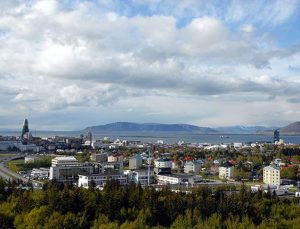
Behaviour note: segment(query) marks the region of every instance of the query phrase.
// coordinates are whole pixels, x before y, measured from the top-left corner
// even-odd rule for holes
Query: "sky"
[[[40,130],[77,130],[88,126],[119,121],[146,123],[184,123],[211,127],[241,125],[283,126],[300,119],[300,0],[243,0],[239,1],[221,0],[217,1],[201,0],[68,0],[55,1],[41,0],[1,0],[0,9],[0,128],[16,129],[21,128],[24,118],[28,118],[30,127]]]

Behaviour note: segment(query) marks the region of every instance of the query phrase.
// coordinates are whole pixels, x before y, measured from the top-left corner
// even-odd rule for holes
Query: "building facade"
[[[79,163],[76,158],[72,156],[73,157],[57,157],[53,159],[52,160],[52,165],[50,168],[50,173],[49,178],[50,180],[54,180],[54,179],[61,182],[73,182],[78,180],[78,175],[81,174],[83,175],[96,174],[102,173],[104,168],[101,164],[93,163]]]
[[[128,180],[127,175],[122,172],[105,172],[101,174],[83,175],[79,174],[78,185],[79,187],[88,188],[94,185],[97,187],[103,187],[106,183],[107,181],[112,180],[117,180],[121,185],[125,185],[128,184]]]
[[[234,166],[231,164],[227,162],[225,163],[220,166],[219,167],[219,178],[222,179],[232,179],[234,175]]]
[[[114,154],[116,155],[112,155],[108,156],[108,162],[123,162],[123,155],[119,154]]]
[[[280,141],[280,137],[279,130],[275,130],[274,133],[274,143],[279,142]]]
[[[137,170],[142,168],[142,161],[143,161],[142,157],[138,154],[134,156],[129,159],[129,169],[132,170]]]
[[[264,167],[263,172],[263,181],[265,184],[272,185],[280,186],[280,168],[272,165]]]
[[[200,163],[196,161],[188,161],[190,162],[186,162],[184,166],[184,173],[199,173],[201,170],[201,163]]]
[[[202,178],[198,176],[191,175],[185,174],[170,174],[168,175],[157,175],[157,180],[159,185],[160,184],[164,185],[167,184],[194,184],[201,180]]]
[[[149,175],[148,177],[148,170],[135,170],[137,171],[132,171],[129,177],[130,177],[130,181],[132,181],[137,184],[141,184],[143,186],[148,185],[148,178],[149,176],[149,183],[152,184],[154,179],[154,171],[152,170],[151,169],[149,173],[150,177]]]
[[[158,168],[172,168],[172,161],[169,159],[163,158],[161,158],[155,161],[155,167]]]

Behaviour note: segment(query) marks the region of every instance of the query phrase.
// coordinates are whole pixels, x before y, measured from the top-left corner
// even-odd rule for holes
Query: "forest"
[[[191,229],[200,228],[297,228],[300,224],[300,206],[299,199],[294,198],[280,198],[271,193],[251,193],[243,186],[239,192],[229,192],[221,188],[200,187],[193,189],[191,193],[173,192],[168,188],[157,191],[151,187],[143,188],[139,185],[131,184],[127,186],[121,186],[115,181],[111,181],[106,184],[103,190],[78,188],[71,185],[54,182],[46,183],[41,190],[30,189],[22,191],[17,184],[7,183],[1,180],[0,185],[0,228],[98,228],[109,229],[119,228],[124,229],[161,228],[171,228],[175,229],[184,228]]]

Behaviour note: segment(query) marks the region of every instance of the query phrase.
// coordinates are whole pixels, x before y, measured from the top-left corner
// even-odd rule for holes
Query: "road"
[[[29,180],[16,173],[12,171],[5,167],[5,164],[10,161],[16,159],[24,157],[21,155],[17,155],[15,156],[4,156],[0,158],[0,175],[3,179],[8,180],[22,180],[22,181],[27,183],[28,181]]]

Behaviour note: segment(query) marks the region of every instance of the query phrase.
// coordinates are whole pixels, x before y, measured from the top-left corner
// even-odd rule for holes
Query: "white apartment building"
[[[264,167],[263,172],[263,181],[265,184],[272,185],[280,186],[280,168],[272,165]]]
[[[148,170],[135,170],[137,171],[132,171],[131,174],[129,174],[130,181],[132,181],[137,184],[140,183],[142,186],[147,185],[148,185]],[[150,178],[149,180],[150,184],[152,184],[154,179],[154,171],[152,170],[150,170],[149,176],[150,174]]]
[[[196,161],[188,161],[190,162],[186,162],[184,166],[184,173],[199,173],[201,170],[201,163]]]
[[[140,169],[142,167],[142,163],[143,159],[142,159],[141,155],[138,154],[134,156],[129,159],[129,169],[133,170],[138,169]]]
[[[125,172],[104,172],[106,173],[99,174],[83,175],[79,175],[78,184],[79,187],[87,188],[91,187],[91,186],[94,181],[94,185],[97,187],[103,187],[107,181],[112,180],[117,180],[121,185],[125,185],[128,184],[128,179],[126,174],[123,173]]]
[[[222,179],[229,179],[233,178],[234,174],[234,166],[233,166],[229,163],[227,162],[225,163],[219,167],[219,178]]]
[[[76,158],[72,156],[67,156],[69,157],[57,157],[53,159],[52,160],[52,165],[50,168],[50,172],[49,179],[51,180],[55,179],[55,180],[63,182],[67,181],[71,181],[71,182],[78,179],[78,174],[89,174],[98,173],[102,172],[103,168],[98,164],[84,163],[79,163]]]
[[[55,157],[53,160],[52,158],[52,167],[59,166],[59,165],[63,165],[78,164],[79,163],[77,159],[73,156],[63,156],[59,157]]]
[[[157,175],[158,184],[193,184],[202,179],[200,176],[189,175],[187,174],[171,174],[167,175]]]
[[[172,161],[168,159],[164,158],[161,158],[155,161],[155,167],[158,168],[172,168]]]
[[[118,155],[112,155],[108,156],[108,160],[106,161],[111,162],[123,162],[123,155],[116,154]]]

